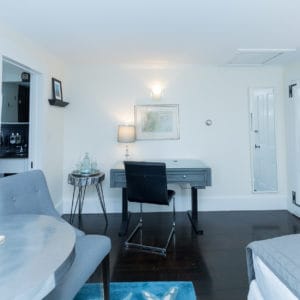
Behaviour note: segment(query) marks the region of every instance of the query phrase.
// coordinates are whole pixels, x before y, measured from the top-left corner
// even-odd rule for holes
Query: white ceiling
[[[222,65],[230,61],[239,48],[250,49],[273,49],[300,48],[300,0],[147,0],[35,0],[0,0],[0,21],[25,35],[45,47],[51,52],[67,61],[95,61],[103,63],[142,63],[157,64],[188,63],[211,64]],[[284,62],[300,58],[298,51],[278,57],[271,63]]]

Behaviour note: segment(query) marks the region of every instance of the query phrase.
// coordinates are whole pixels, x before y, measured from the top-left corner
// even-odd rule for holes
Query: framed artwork
[[[137,140],[154,140],[175,139],[179,139],[179,106],[174,104],[175,105],[135,105],[135,115],[136,137]]]
[[[62,89],[62,85],[61,81],[58,80],[54,78],[52,78],[52,85],[53,95],[53,99],[57,100],[61,100],[61,101],[63,100]]]

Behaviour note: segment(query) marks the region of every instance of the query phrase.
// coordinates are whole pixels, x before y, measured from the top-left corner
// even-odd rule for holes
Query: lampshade
[[[118,142],[121,143],[131,143],[135,141],[135,126],[133,125],[119,125],[118,128]]]

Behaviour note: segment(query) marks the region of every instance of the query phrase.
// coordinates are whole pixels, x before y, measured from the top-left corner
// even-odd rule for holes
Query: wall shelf
[[[63,107],[67,106],[69,103],[70,102],[66,102],[61,100],[52,99],[48,99],[50,105],[56,106]]]

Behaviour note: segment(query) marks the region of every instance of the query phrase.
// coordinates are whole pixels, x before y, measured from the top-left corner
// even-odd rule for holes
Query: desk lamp
[[[118,128],[118,142],[121,143],[125,143],[126,145],[125,156],[125,160],[128,160],[129,156],[128,147],[128,143],[130,143],[134,142],[136,138],[135,135],[135,126],[133,125],[119,125]]]

